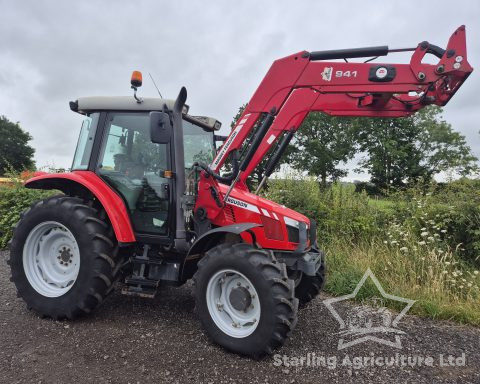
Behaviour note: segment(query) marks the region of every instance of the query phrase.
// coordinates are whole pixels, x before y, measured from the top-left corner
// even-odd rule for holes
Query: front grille
[[[279,221],[277,221],[271,218],[265,216],[261,216],[261,219],[266,237],[273,240],[283,240],[284,238],[282,230],[282,226]]]
[[[287,229],[288,237],[289,242],[293,242],[298,243],[299,241],[299,229],[293,226],[287,225],[286,224]]]

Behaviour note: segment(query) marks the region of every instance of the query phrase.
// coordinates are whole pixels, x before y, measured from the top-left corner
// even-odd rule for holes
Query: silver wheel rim
[[[249,279],[239,272],[229,269],[225,269],[215,273],[208,282],[206,293],[206,297],[208,310],[212,319],[219,329],[229,336],[236,338],[243,338],[252,334],[257,327],[260,320],[261,312],[261,307],[257,291]],[[249,306],[243,310],[239,310],[233,307],[231,300],[233,290],[239,289],[243,292],[249,294],[248,300]]]
[[[48,221],[39,224],[32,229],[25,242],[23,250],[23,265],[25,274],[31,286],[40,294],[46,297],[58,297],[63,295],[70,290],[77,279],[80,267],[80,252],[75,238],[68,228],[58,222],[52,221]]]

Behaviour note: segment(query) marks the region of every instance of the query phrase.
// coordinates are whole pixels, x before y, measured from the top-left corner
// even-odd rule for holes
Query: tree
[[[463,135],[452,130],[452,126],[441,119],[441,108],[433,106],[423,109],[408,118],[390,118],[360,119],[356,120],[360,150],[366,153],[367,157],[361,161],[360,168],[366,170],[370,173],[372,182],[379,188],[388,191],[390,187],[401,187],[420,180],[429,181],[439,172],[453,170],[462,175],[466,175],[476,169],[477,158],[472,155]]]
[[[467,144],[464,136],[453,130],[451,125],[445,121],[441,115],[442,109],[438,107],[430,107],[420,111],[417,115],[413,116],[414,123],[420,128],[421,132],[419,138],[419,148],[424,155],[422,163],[424,170],[424,177],[431,178],[436,174],[443,171],[453,171],[463,176],[467,176],[474,172],[478,171],[478,160],[472,153],[470,148]]]
[[[6,169],[11,167],[15,171],[19,172],[25,169],[32,169],[35,165],[33,158],[35,150],[27,144],[32,138],[30,134],[21,128],[18,122],[14,123],[10,121],[4,116],[0,116],[0,175],[4,174]]]
[[[371,182],[378,188],[382,190],[388,190],[392,186],[399,187],[404,185],[408,181],[420,177],[423,172],[420,166],[422,155],[420,150],[416,145],[416,141],[421,129],[414,124],[412,118],[401,118],[397,119],[387,118],[375,118],[373,119],[357,119],[359,135],[360,150],[367,153],[367,157],[360,162],[360,168],[368,171],[371,176]]]
[[[320,180],[322,185],[326,185],[328,179],[336,180],[347,174],[347,171],[339,168],[339,164],[352,158],[355,153],[356,145],[356,126],[352,118],[330,116],[326,114],[318,112],[314,112],[309,114],[300,127],[292,143],[289,158],[294,168],[304,171]]]

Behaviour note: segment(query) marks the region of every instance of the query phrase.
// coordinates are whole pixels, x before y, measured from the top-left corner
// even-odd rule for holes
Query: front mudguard
[[[322,263],[324,260],[325,256],[324,252],[323,252],[313,248],[308,251],[300,255],[295,252],[274,252],[277,260],[285,264],[290,270],[300,271],[306,275],[311,276],[315,276]]]

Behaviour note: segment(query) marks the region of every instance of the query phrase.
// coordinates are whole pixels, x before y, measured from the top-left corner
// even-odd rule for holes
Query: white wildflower
[[[408,251],[408,247],[402,247],[401,246],[400,251],[404,251],[404,252]]]
[[[428,236],[428,232],[424,231],[423,233],[422,231],[420,235],[423,237],[424,237]]]
[[[421,241],[417,243],[420,245],[424,245],[427,243],[425,241]]]

